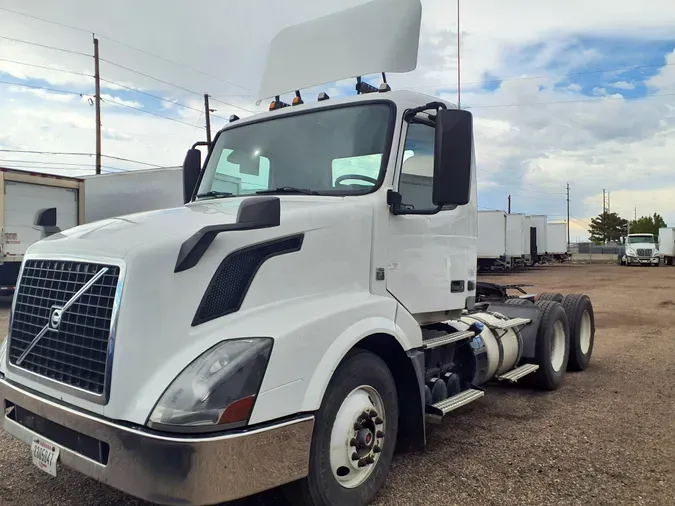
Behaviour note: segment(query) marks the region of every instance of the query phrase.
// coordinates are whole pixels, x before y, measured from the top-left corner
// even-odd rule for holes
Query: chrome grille
[[[652,249],[648,249],[638,248],[636,251],[638,256],[641,257],[651,257],[652,255],[653,250]]]
[[[120,266],[76,261],[48,260],[26,260],[15,296],[11,322],[8,354],[10,364],[51,380],[100,396],[105,392],[107,367],[107,360],[115,297],[120,274]],[[50,327],[25,356],[18,366],[17,362],[43,328],[49,325],[54,307],[62,307],[98,273],[106,267],[106,272],[63,312],[56,328]]]

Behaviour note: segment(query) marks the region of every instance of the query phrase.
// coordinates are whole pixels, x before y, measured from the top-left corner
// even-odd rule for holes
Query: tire
[[[582,294],[569,294],[564,297],[562,304],[568,317],[570,333],[570,344],[569,359],[567,367],[567,371],[583,371],[588,367],[593,351],[595,330],[594,311],[590,298],[586,295]]]
[[[398,428],[398,401],[394,379],[385,362],[373,353],[362,350],[357,350],[347,356],[339,366],[330,381],[326,391],[320,408],[317,412],[311,446],[308,477],[284,487],[284,493],[291,504],[299,506],[357,506],[369,504],[382,486],[389,472],[393,458]],[[331,462],[331,436],[335,428],[339,435],[335,439],[343,442],[345,452],[355,451],[346,445],[356,432],[352,427],[357,418],[350,423],[347,437],[341,437],[340,421],[348,420],[351,416],[343,417],[344,409],[343,402],[348,398],[352,399],[353,392],[358,391],[362,385],[372,389],[380,398],[384,407],[384,414],[379,413],[384,419],[384,439],[376,438],[371,444],[373,449],[382,440],[381,452],[377,454],[369,453],[377,458],[376,462],[363,468],[371,470],[365,481],[352,488],[347,488],[338,481],[338,475],[333,470]],[[350,471],[344,476],[345,480],[351,475],[358,477],[362,471],[343,465],[337,469]],[[339,456],[344,455],[341,451],[333,452]],[[359,392],[359,400],[363,397]],[[370,393],[367,398],[372,400]],[[357,411],[362,412],[359,406]]]
[[[543,312],[537,334],[535,349],[535,362],[540,368],[532,375],[532,380],[537,388],[550,391],[558,389],[563,382],[569,357],[570,338],[568,318],[562,305],[556,301],[537,301],[536,306],[540,308]],[[560,355],[552,349],[552,342],[558,337],[558,332],[563,332],[562,338],[558,344],[562,349],[556,347]],[[554,368],[553,362],[554,355],[557,360]]]
[[[539,301],[551,301],[562,302],[563,298],[563,294],[559,293],[544,292],[540,294],[539,295],[537,299]]]
[[[533,305],[532,301],[523,298],[516,297],[514,298],[506,299],[503,304],[516,305]]]

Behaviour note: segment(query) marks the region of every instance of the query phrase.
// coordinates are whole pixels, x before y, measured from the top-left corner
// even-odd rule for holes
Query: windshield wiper
[[[285,187],[280,187],[275,189],[256,191],[255,194],[264,194],[285,193],[296,193],[310,195],[319,195],[319,192],[314,190],[297,188],[288,186],[283,186]]]
[[[201,194],[199,194],[195,197],[200,198],[206,198],[229,197],[234,196],[234,194],[230,192],[225,192],[212,190]]]

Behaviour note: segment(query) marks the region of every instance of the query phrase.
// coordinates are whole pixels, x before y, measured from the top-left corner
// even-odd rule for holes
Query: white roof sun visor
[[[373,0],[367,3],[329,15],[292,26],[283,30],[271,41],[266,65],[258,95],[260,101],[280,95],[340,80],[384,72],[396,72],[401,73],[413,71],[417,65],[422,8],[420,0]]]

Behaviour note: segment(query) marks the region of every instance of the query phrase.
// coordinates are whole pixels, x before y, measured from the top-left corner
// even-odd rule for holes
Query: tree
[[[662,216],[655,212],[652,216],[643,216],[636,220],[629,221],[629,233],[649,233],[658,236],[659,229],[667,226]]]
[[[591,219],[589,230],[591,241],[599,241],[604,244],[609,241],[619,242],[621,237],[627,234],[628,220],[621,218],[617,213],[601,213],[596,217]]]

